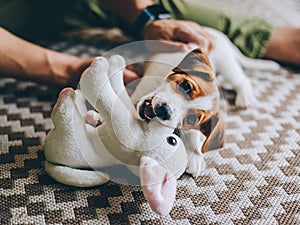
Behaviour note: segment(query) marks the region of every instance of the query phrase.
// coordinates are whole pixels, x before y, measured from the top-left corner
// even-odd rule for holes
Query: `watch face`
[[[171,17],[170,13],[164,13],[157,15],[157,19],[170,19]]]

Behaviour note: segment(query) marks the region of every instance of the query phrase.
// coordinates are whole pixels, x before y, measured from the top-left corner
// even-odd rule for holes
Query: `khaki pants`
[[[103,6],[99,4],[99,0],[9,0],[0,0],[0,25],[12,32],[24,38],[32,40],[36,38],[44,38],[56,36],[63,32],[90,27],[109,27],[113,26],[126,27],[119,19]],[[174,18],[194,21],[204,26],[212,27],[221,31],[227,35],[235,45],[239,47],[242,52],[249,57],[258,58],[263,56],[272,30],[272,25],[260,18],[249,17],[226,11],[203,2],[200,0],[155,0],[156,3],[161,3],[167,10],[171,12]]]

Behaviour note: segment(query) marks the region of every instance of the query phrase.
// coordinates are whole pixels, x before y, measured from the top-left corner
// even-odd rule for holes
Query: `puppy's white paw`
[[[257,99],[256,97],[251,90],[240,90],[242,91],[237,91],[237,95],[236,97],[235,104],[238,108],[243,109],[250,108],[248,107],[253,107],[257,105]]]
[[[188,160],[189,160],[188,163],[187,167],[186,172],[190,174],[194,177],[198,177],[202,171],[204,171],[206,167],[206,163],[205,162],[203,154],[193,153]]]

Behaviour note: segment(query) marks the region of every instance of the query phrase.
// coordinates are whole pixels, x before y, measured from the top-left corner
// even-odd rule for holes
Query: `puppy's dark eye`
[[[173,146],[176,146],[177,145],[177,141],[173,136],[170,136],[168,137],[167,138],[168,145],[169,144]]]
[[[180,90],[183,94],[188,95],[190,95],[192,91],[192,89],[189,83],[187,82],[189,81],[184,80],[186,81],[181,82],[179,85]]]
[[[198,115],[194,114],[190,115],[188,115],[186,119],[187,124],[189,125],[193,125],[197,122],[198,118]]]

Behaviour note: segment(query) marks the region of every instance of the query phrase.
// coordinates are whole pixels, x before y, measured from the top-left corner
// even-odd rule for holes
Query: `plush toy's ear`
[[[202,147],[202,153],[204,153],[208,151],[213,150],[219,149],[224,147],[225,139],[225,126],[223,120],[222,122],[221,114],[222,113],[218,112],[217,113],[201,124],[200,125],[200,130],[207,138]]]
[[[140,173],[141,183],[143,190],[143,192],[151,207],[154,212],[161,215],[166,215],[171,211],[173,204],[175,200],[177,184],[175,177],[170,174],[155,160],[146,156],[142,156],[140,163]]]

